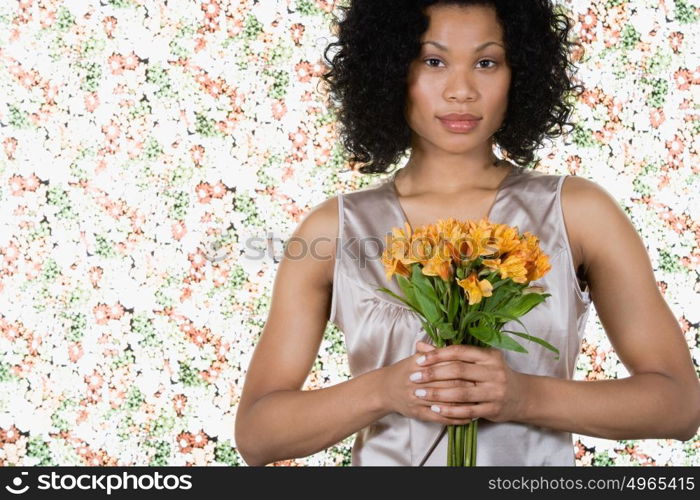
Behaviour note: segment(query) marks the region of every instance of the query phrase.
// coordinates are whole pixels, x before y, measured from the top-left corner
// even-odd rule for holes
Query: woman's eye
[[[487,60],[480,60],[478,64],[491,62],[492,63],[496,64],[495,61],[490,60],[486,59]]]
[[[433,66],[428,62],[433,61],[437,61],[438,63],[441,62],[440,59],[434,58],[428,58],[424,59],[424,62],[428,63],[428,65],[432,67],[436,67],[437,66]],[[486,59],[478,62],[477,64],[481,65],[483,63],[491,63],[496,64],[495,61]],[[480,66],[483,68],[489,68],[494,66]]]

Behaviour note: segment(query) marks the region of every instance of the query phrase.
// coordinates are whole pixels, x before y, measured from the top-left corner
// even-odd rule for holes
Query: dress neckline
[[[486,218],[492,222],[491,219],[492,214],[501,197],[503,188],[509,179],[517,172],[519,173],[523,167],[516,165],[512,165],[506,176],[502,179],[497,188],[494,199],[487,213]],[[399,195],[395,185],[395,179],[400,169],[397,169],[389,179],[388,184],[393,198],[393,202],[396,206],[402,219],[402,228],[405,222],[412,230],[415,229],[408,220],[408,219],[399,199]]]

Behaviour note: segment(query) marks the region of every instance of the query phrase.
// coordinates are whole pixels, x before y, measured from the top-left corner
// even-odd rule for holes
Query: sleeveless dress
[[[397,362],[414,354],[416,340],[432,343],[417,314],[400,301],[376,288],[385,287],[402,297],[402,292],[395,279],[387,280],[380,257],[392,227],[403,227],[407,219],[399,201],[394,182],[395,174],[379,184],[356,191],[338,195],[339,219],[339,236],[334,271],[330,320],[344,333],[350,373],[353,377]],[[565,175],[552,175],[514,165],[499,187],[488,217],[490,221],[518,227],[520,233],[529,231],[538,237],[542,249],[549,257],[551,269],[545,276],[530,284],[544,286],[551,297],[520,318],[532,335],[543,338],[559,350],[561,359],[554,361],[554,353],[537,344],[518,338],[528,354],[505,350],[505,358],[512,369],[524,373],[572,379],[591,303],[587,285],[583,291],[577,279],[572,255],[564,225],[560,194]],[[352,451],[352,466],[446,466],[448,436],[445,425],[406,417],[394,411],[357,432]],[[482,418],[478,423],[477,466],[573,466],[575,462],[571,433],[512,422],[495,423]],[[524,331],[519,323],[512,321],[504,325],[505,330]]]

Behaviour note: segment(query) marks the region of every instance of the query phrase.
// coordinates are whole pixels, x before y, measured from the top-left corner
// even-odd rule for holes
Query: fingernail
[[[416,389],[415,391],[415,395],[418,397],[425,397],[427,393],[428,392],[424,389]]]
[[[436,405],[432,405],[431,408],[431,410],[437,413],[440,413],[440,407]]]
[[[421,365],[425,362],[426,358],[425,355],[423,355],[416,359],[417,364]]]
[[[410,375],[410,380],[413,381],[417,381],[421,379],[422,377],[422,376],[421,372],[415,372]]]

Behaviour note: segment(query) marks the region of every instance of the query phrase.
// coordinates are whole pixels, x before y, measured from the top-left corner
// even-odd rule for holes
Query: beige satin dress
[[[338,196],[340,237],[335,263],[330,320],[344,333],[350,372],[354,376],[395,363],[415,353],[415,344],[418,339],[432,343],[417,314],[400,301],[375,289],[384,286],[400,296],[401,291],[394,277],[388,282],[380,259],[386,236],[394,226],[403,227],[407,219],[399,202],[394,182],[395,174],[373,186]],[[591,303],[587,286],[577,280],[572,255],[564,225],[560,194],[565,175],[552,175],[516,166],[501,183],[489,214],[490,221],[518,227],[520,232],[529,231],[538,236],[542,249],[549,257],[552,268],[544,277],[532,283],[544,286],[552,296],[520,318],[531,334],[543,338],[560,350],[560,359],[556,361],[552,352],[534,343],[518,339],[529,353],[503,351],[509,366],[518,372],[572,379]],[[393,412],[358,431],[352,450],[352,466],[446,466],[447,436],[443,424],[414,419]],[[496,423],[480,418],[478,427],[477,466],[574,466],[572,434],[514,422]],[[522,331],[522,326],[514,321],[505,324],[504,329]]]

